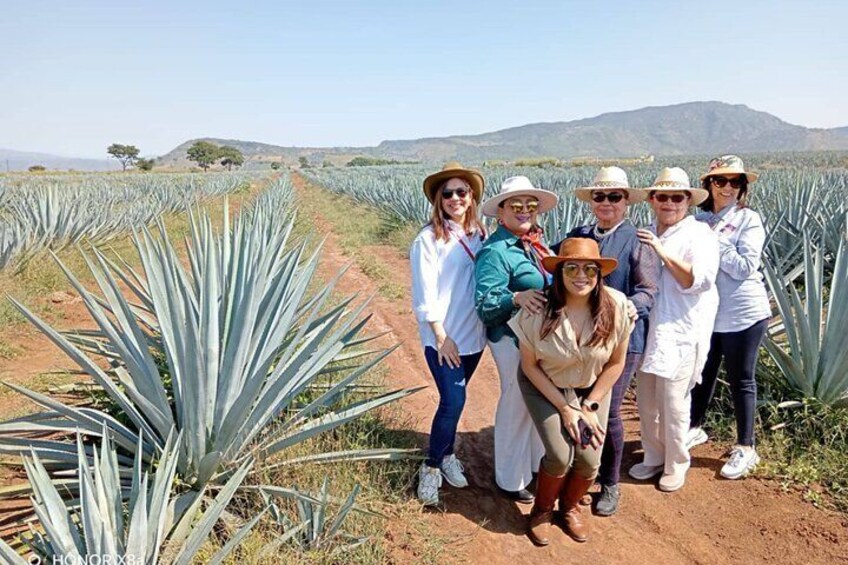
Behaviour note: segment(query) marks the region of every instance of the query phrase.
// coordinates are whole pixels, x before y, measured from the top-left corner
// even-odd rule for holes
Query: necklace
[[[604,231],[599,231],[603,228],[600,228],[598,223],[595,224],[593,228],[593,234],[597,240],[603,239],[607,237],[613,233],[623,224],[625,220],[622,221],[610,228]]]

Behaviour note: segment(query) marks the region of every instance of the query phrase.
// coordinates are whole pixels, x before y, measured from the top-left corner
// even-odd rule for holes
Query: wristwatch
[[[591,412],[596,412],[599,408],[599,402],[590,400],[587,398],[582,400],[582,406],[586,408]]]

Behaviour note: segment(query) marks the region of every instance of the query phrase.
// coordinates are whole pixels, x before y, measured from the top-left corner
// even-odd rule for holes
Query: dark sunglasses
[[[620,202],[620,201],[626,197],[622,193],[616,192],[606,193],[608,192],[599,192],[592,193],[592,200],[596,203],[601,203],[607,200],[613,204]]]
[[[448,200],[452,198],[455,193],[460,199],[466,198],[469,193],[468,189],[456,189],[452,190],[446,189],[441,192],[443,200]]]
[[[713,185],[719,188],[723,188],[729,183],[732,188],[737,189],[741,188],[744,184],[745,180],[742,176],[730,179],[726,177],[722,176],[713,176],[709,178]]]
[[[671,195],[658,193],[653,195],[652,198],[658,202],[664,203],[670,200],[674,203],[677,204],[681,203],[688,199],[688,195],[679,194],[675,194]]]

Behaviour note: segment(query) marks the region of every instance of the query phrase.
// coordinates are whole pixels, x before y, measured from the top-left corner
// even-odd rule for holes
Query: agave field
[[[288,179],[278,179],[232,219],[225,203],[219,229],[206,211],[190,209],[190,234],[184,243],[188,260],[182,260],[157,213],[186,208],[200,196],[231,191],[244,177],[224,175],[199,185],[176,177],[135,196],[127,186],[106,202],[122,221],[97,223],[111,218],[92,211],[95,198],[109,198],[108,190],[96,184],[80,184],[79,196],[58,196],[64,190],[32,186],[14,187],[5,195],[6,212],[21,220],[25,203],[38,202],[61,246],[85,240],[82,252],[96,288],[89,288],[53,254],[94,322],[96,330],[58,331],[13,297],[9,298],[22,314],[92,379],[107,400],[98,408],[68,404],[16,384],[5,384],[40,408],[39,412],[0,423],[0,454],[10,457],[21,455],[29,483],[0,489],[0,499],[31,496],[34,511],[13,516],[18,525],[31,524],[30,532],[0,544],[3,562],[24,563],[17,550],[31,551],[43,558],[72,555],[83,563],[87,556],[110,556],[118,562],[190,563],[222,514],[240,524],[210,562],[219,563],[265,515],[279,529],[277,538],[299,544],[302,548],[355,546],[365,540],[343,533],[341,523],[350,511],[365,512],[354,503],[357,488],[348,496],[334,520],[325,519],[331,490],[326,481],[320,492],[303,492],[293,485],[263,484],[255,470],[303,464],[395,459],[409,456],[409,450],[384,448],[291,455],[299,445],[416,391],[410,388],[385,392],[355,384],[392,350],[369,347],[374,337],[365,334],[367,301],[334,295],[334,281],[313,285],[320,248],[307,237],[294,240],[293,189]],[[104,252],[95,244],[122,231],[129,231],[142,266],[134,268],[125,258]],[[233,496],[254,501],[255,513],[235,515],[227,506]],[[288,517],[284,500],[297,505],[298,515]],[[53,192],[56,208],[37,200]],[[135,200],[141,200],[155,211],[147,215]],[[59,244],[44,239],[41,247],[52,248]]]
[[[764,269],[774,306],[774,317],[766,344],[766,348],[783,378],[801,396],[814,398],[826,404],[844,404],[848,398],[848,315],[848,252],[846,238],[848,207],[848,171],[844,154],[776,155],[756,155],[746,161],[754,171],[763,166],[761,177],[751,190],[750,205],[763,215],[768,237]],[[334,192],[346,195],[381,210],[388,222],[410,222],[421,226],[428,221],[429,204],[420,190],[423,178],[437,168],[417,165],[308,169],[304,172],[310,180]],[[591,210],[572,195],[574,187],[588,185],[598,167],[582,166],[559,168],[485,166],[480,168],[486,180],[486,197],[495,194],[504,178],[525,174],[536,186],[556,192],[560,197],[559,207],[541,218],[548,241],[558,241],[571,228],[591,221]],[[684,167],[695,184],[709,157],[667,157],[633,166],[625,166],[632,186],[648,186],[662,166]],[[645,203],[633,206],[629,214],[638,225],[650,223],[649,209]]]
[[[84,240],[100,243],[143,226],[150,225],[164,213],[183,211],[204,199],[230,193],[244,186],[256,174],[230,173],[217,175],[166,174],[121,176],[111,175],[69,175],[56,176],[8,175],[0,179],[0,269],[11,263],[24,261],[43,249],[57,250]]]

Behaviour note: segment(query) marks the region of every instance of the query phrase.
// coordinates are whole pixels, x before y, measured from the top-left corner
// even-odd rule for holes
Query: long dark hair
[[[445,222],[451,218],[444,212],[442,205],[442,191],[451,179],[447,179],[438,185],[433,194],[433,203],[430,215],[430,219],[427,225],[432,226],[436,240],[448,241],[450,234],[445,228]],[[467,235],[476,230],[481,233],[485,232],[483,226],[478,217],[477,205],[472,188],[469,186],[467,190],[471,198],[471,202],[465,214],[463,230]]]
[[[714,201],[711,188],[711,179],[713,175],[708,175],[702,182],[702,186],[708,193],[708,197],[697,207],[704,211],[713,212]],[[742,174],[740,177],[742,180],[742,185],[737,196],[737,205],[741,208],[747,207],[748,180],[746,175]]]
[[[611,337],[615,323],[615,302],[606,289],[599,271],[597,275],[596,285],[590,296],[590,309],[593,320],[593,330],[591,338],[587,344],[592,347],[606,343]],[[553,284],[546,289],[547,304],[545,310],[545,317],[540,334],[541,339],[547,337],[561,322],[565,305],[567,301],[567,291],[564,284],[564,267],[566,263],[562,262],[555,271]]]

